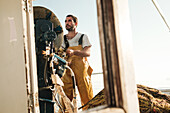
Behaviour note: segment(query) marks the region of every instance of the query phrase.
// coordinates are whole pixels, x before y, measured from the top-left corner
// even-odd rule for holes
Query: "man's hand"
[[[68,56],[73,56],[74,54],[74,50],[70,49],[67,49],[66,52],[67,55],[68,53]]]
[[[69,56],[73,56],[74,55],[84,57],[89,57],[90,55],[90,50],[91,46],[87,46],[82,49],[84,50],[76,50],[68,49],[66,50],[66,54]]]

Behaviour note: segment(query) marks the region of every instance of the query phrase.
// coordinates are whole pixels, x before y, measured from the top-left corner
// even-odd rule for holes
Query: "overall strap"
[[[68,40],[67,39],[65,34],[64,36],[64,41],[66,46],[65,47],[66,50],[69,46]]]
[[[66,37],[66,35],[64,35],[64,41],[66,46],[65,48],[66,50],[69,46],[69,43]],[[83,33],[78,41],[78,45],[82,45],[83,39],[84,34]]]
[[[84,34],[82,34],[78,42],[79,45],[82,45],[83,39]]]

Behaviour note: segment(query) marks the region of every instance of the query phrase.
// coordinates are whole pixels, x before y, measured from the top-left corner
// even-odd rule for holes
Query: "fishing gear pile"
[[[137,85],[138,96],[140,112],[143,113],[170,113],[170,95],[164,93],[159,90],[142,85],[137,84],[139,85]],[[84,107],[87,107],[88,109],[96,107],[102,105],[106,104],[105,100],[104,89],[102,90],[91,100],[85,105],[79,108],[80,109]]]

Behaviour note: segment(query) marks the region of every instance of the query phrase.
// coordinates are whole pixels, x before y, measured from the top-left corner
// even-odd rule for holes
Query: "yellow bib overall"
[[[92,69],[89,65],[86,57],[82,57],[74,55],[71,57],[69,57],[67,61],[70,62],[71,62],[70,66],[73,71],[75,75],[76,85],[77,85],[81,100],[81,104],[83,105],[85,104],[93,98],[93,93],[91,81],[91,75],[93,70]],[[71,74],[69,70],[66,70],[66,71],[63,77],[62,76],[62,80],[64,84],[63,88],[65,93],[72,102],[73,96],[73,80],[72,82]],[[69,47],[69,49],[76,50],[81,50],[83,49],[81,45],[77,45],[79,46]],[[87,108],[82,109],[84,110]]]

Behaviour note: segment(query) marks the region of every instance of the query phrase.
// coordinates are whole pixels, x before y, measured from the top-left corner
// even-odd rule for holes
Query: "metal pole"
[[[37,72],[36,63],[35,48],[34,33],[34,29],[33,14],[32,0],[25,0],[26,4],[26,11],[27,19],[26,17],[27,21],[27,34],[28,40],[27,38],[28,42],[27,41],[28,45],[28,49],[29,59],[30,74],[31,90],[31,94],[32,92],[31,99],[32,103],[31,104],[33,113],[40,113],[39,107],[38,94]]]

